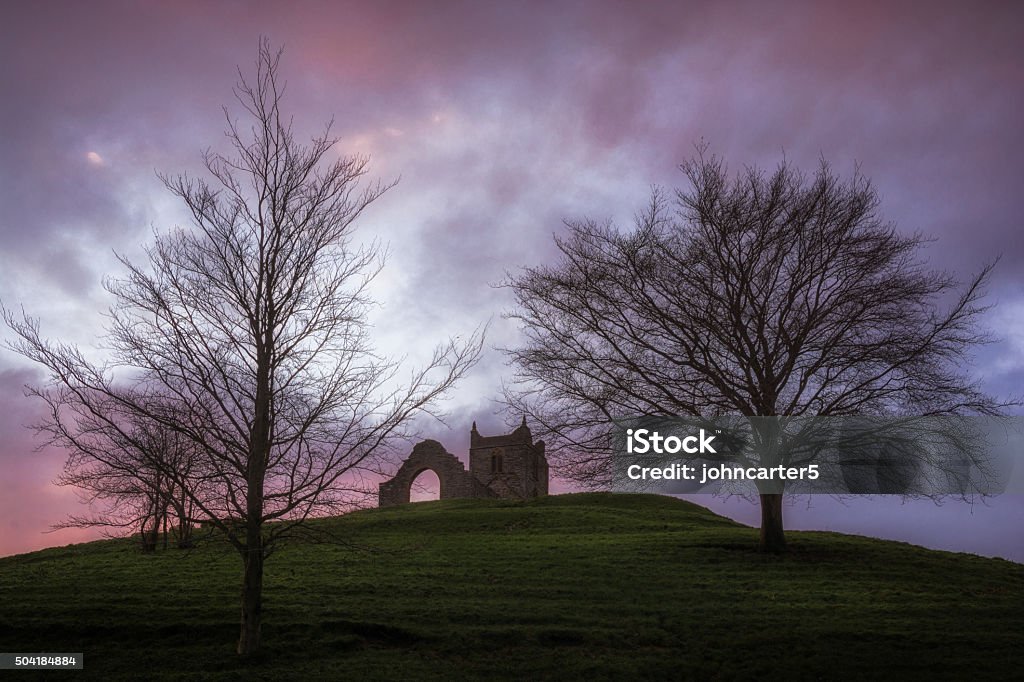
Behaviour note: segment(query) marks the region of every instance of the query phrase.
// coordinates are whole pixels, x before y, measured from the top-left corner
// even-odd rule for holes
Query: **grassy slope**
[[[322,522],[379,551],[369,553],[334,544],[295,544],[267,561],[263,660],[241,664],[231,653],[237,625],[240,560],[220,545],[144,556],[128,541],[103,541],[0,559],[0,651],[85,651],[87,678],[187,675],[215,679],[342,677],[351,679],[578,678],[594,679],[708,677],[861,678],[865,676],[932,678],[1000,678],[1024,671],[1024,566],[1000,560],[926,550],[904,544],[829,533],[791,533],[792,555],[764,557],[752,551],[756,532],[686,502],[656,496],[587,494],[551,497],[527,503],[458,500],[368,511]]]

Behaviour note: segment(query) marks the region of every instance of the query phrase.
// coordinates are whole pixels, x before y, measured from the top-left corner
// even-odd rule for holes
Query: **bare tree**
[[[143,551],[155,551],[162,529],[165,549],[172,533],[179,548],[192,547],[197,508],[192,500],[208,493],[209,486],[203,475],[201,454],[197,446],[179,433],[138,414],[120,410],[117,403],[98,393],[85,402],[76,398],[64,387],[51,387],[48,391],[32,388],[29,392],[45,401],[49,409],[48,416],[35,425],[37,433],[45,437],[45,444],[64,448],[69,452],[57,484],[77,488],[82,499],[93,511],[88,515],[73,515],[54,527],[101,527],[111,536],[138,530]],[[169,400],[163,409],[174,410],[174,404]]]
[[[334,156],[330,126],[306,146],[295,140],[290,121],[281,114],[280,54],[262,40],[253,80],[241,76],[235,94],[251,123],[242,125],[225,110],[231,156],[208,151],[203,156],[212,181],[183,176],[163,178],[166,185],[190,210],[194,227],[156,235],[144,266],[121,257],[127,276],[105,283],[116,302],[109,315],[110,364],[96,366],[74,347],[43,340],[36,320],[5,311],[6,322],[18,335],[14,348],[47,368],[53,381],[39,392],[64,408],[53,412],[64,431],[78,433],[96,419],[128,441],[137,437],[128,426],[142,422],[177,434],[200,451],[204,490],[181,484],[177,489],[233,544],[244,564],[238,654],[247,655],[259,649],[264,559],[313,513],[347,509],[364,499],[357,479],[418,414],[427,413],[479,357],[484,331],[439,345],[430,361],[401,383],[398,364],[376,355],[369,341],[365,313],[370,302],[366,288],[383,265],[381,244],[358,247],[352,237],[355,219],[390,187],[379,183],[360,189],[368,159]],[[170,468],[160,472],[173,478],[180,475]]]
[[[879,216],[877,190],[858,172],[847,182],[836,176],[824,161],[811,177],[782,162],[771,174],[751,167],[731,178],[723,162],[702,148],[681,168],[691,186],[676,193],[675,202],[657,188],[631,231],[588,220],[567,223],[568,235],[555,239],[560,258],[556,265],[528,268],[507,280],[518,305],[508,316],[521,322],[526,342],[508,351],[518,370],[505,395],[508,402],[540,423],[559,474],[596,488],[610,485],[613,444],[609,424],[642,415],[661,417],[776,416],[917,414],[997,414],[1007,405],[983,393],[959,367],[972,346],[987,341],[978,324],[983,290],[991,265],[962,287],[951,274],[929,269],[918,253],[926,240],[919,234],[902,234]],[[760,493],[762,515],[760,547],[774,552],[785,548],[781,493]]]

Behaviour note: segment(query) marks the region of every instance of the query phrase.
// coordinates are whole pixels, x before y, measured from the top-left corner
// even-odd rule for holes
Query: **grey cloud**
[[[913,3],[646,3],[590,2],[482,3],[303,3],[299,9],[277,3],[181,3],[138,5],[115,2],[8,4],[0,14],[0,209],[1,281],[5,303],[13,291],[55,290],[81,304],[81,327],[95,326],[98,313],[91,298],[110,261],[90,252],[137,248],[152,224],[165,229],[175,222],[152,171],[195,171],[201,148],[223,144],[220,105],[229,102],[235,64],[248,68],[260,33],[286,46],[283,67],[289,82],[288,102],[301,132],[313,132],[334,113],[343,139],[394,126],[405,135],[377,142],[380,159],[370,170],[404,181],[367,216],[364,233],[392,241],[402,285],[386,303],[388,314],[407,317],[410,344],[500,313],[510,299],[489,287],[506,270],[552,258],[552,237],[566,217],[629,220],[652,184],[675,186],[683,180],[675,168],[703,137],[732,164],[775,165],[783,151],[800,166],[813,166],[821,154],[845,172],[858,160],[883,194],[882,212],[901,227],[940,237],[928,254],[934,263],[966,275],[999,253],[1006,254],[993,282],[993,297],[1003,305],[1024,300],[1019,186],[1024,167],[1021,8],[1013,4]],[[500,354],[490,353],[460,395],[451,438],[439,437],[455,451],[474,416],[488,432],[502,428],[489,400],[507,371]],[[425,122],[435,112],[451,110],[460,125],[439,145]],[[977,367],[995,366],[1018,351],[1006,343],[981,350]],[[987,381],[1000,392],[1021,385],[1020,364]],[[0,380],[0,406],[12,408],[24,400],[12,383]],[[514,337],[514,328],[498,326],[492,344]],[[30,293],[23,301],[31,311],[48,303]],[[84,157],[93,150],[108,164],[92,167]],[[0,370],[14,364],[0,355]]]

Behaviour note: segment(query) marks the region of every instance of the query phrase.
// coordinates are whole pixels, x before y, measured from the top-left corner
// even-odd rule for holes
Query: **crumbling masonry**
[[[427,469],[434,471],[440,482],[440,498],[496,498],[525,499],[548,494],[548,464],[544,454],[545,446],[543,441],[534,442],[524,417],[522,424],[510,434],[488,437],[480,435],[474,422],[470,434],[469,470],[440,443],[434,440],[426,440],[418,443],[392,479],[379,485],[379,506],[384,507],[410,502],[410,487],[418,475]]]

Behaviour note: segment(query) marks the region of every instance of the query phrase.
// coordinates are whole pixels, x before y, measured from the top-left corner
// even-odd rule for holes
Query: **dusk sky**
[[[677,187],[684,181],[677,167],[702,139],[735,169],[751,163],[771,168],[783,157],[811,171],[821,156],[846,176],[858,165],[880,190],[882,213],[900,228],[936,237],[926,253],[932,264],[967,277],[999,255],[985,321],[1000,340],[978,351],[971,372],[1002,397],[1024,393],[1024,125],[1024,6],[1018,3],[466,2],[257,3],[225,2],[4,2],[0,15],[0,302],[40,318],[45,336],[78,343],[99,358],[104,311],[110,303],[101,280],[120,273],[113,251],[136,258],[152,234],[189,221],[155,173],[200,173],[203,148],[224,149],[222,104],[231,106],[237,67],[251,74],[260,35],[284,47],[285,107],[305,138],[334,116],[339,154],[369,154],[371,176],[400,182],[365,213],[356,235],[390,244],[389,262],[375,289],[374,332],[383,351],[415,361],[436,342],[492,321],[488,352],[448,404],[450,430],[434,426],[430,434],[464,459],[472,420],[488,435],[505,428],[493,402],[510,371],[497,347],[514,342],[517,329],[500,315],[511,303],[508,291],[493,287],[506,271],[551,261],[562,220],[587,216],[628,225],[654,185]],[[95,536],[95,531],[41,532],[81,508],[73,491],[53,486],[64,454],[38,446],[29,428],[41,408],[21,388],[42,378],[38,369],[4,348],[0,360],[0,556]],[[788,527],[843,530],[1024,561],[1024,495],[1004,495],[976,505],[922,501],[801,499],[787,509]],[[703,497],[699,501],[748,522],[757,521],[756,505]]]

